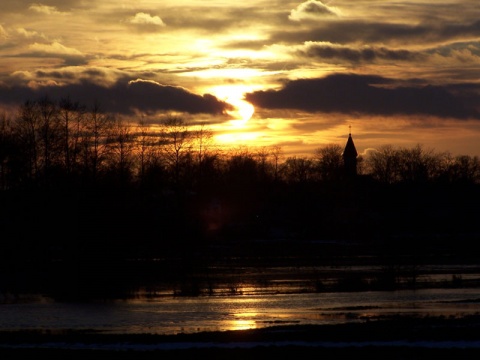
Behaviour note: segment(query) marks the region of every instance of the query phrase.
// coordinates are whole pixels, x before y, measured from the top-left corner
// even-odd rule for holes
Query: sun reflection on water
[[[258,315],[257,314],[256,312],[246,312],[244,313],[233,314],[235,318],[228,325],[231,331],[232,330],[240,330],[253,329],[257,327],[256,321],[253,318]]]

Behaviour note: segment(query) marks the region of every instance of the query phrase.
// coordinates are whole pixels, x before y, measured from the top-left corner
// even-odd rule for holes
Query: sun
[[[253,105],[242,99],[231,99],[229,100],[225,100],[236,108],[231,111],[227,111],[228,114],[234,118],[230,122],[235,125],[241,126],[245,125],[247,121],[251,118],[254,112],[254,109]]]
[[[249,90],[246,86],[232,85],[225,85],[221,86],[217,86],[214,88],[212,90],[216,97],[232,105],[235,108],[226,112],[233,118],[231,122],[235,125],[245,125],[248,120],[253,116],[254,112],[254,106],[250,103],[244,100],[244,94]]]

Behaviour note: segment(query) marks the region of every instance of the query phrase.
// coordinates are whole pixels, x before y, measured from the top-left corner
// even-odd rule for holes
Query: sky
[[[10,116],[16,116],[19,107],[27,100],[37,100],[46,96],[54,100],[67,97],[91,108],[96,104],[117,118],[134,123],[143,121],[155,127],[165,116],[178,115],[190,124],[204,123],[213,132],[216,143],[225,146],[254,148],[279,145],[286,156],[310,156],[317,149],[330,144],[344,145],[350,132],[360,155],[387,145],[410,148],[419,145],[429,150],[460,155],[480,156],[480,0],[395,0],[292,1],[284,0],[245,0],[239,1],[187,0],[53,0],[37,2],[21,0],[1,0],[0,25],[0,109]]]

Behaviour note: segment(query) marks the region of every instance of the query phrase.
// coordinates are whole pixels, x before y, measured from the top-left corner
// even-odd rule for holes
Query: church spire
[[[345,173],[348,176],[355,176],[357,173],[357,158],[358,154],[354,144],[353,139],[351,133],[351,126],[349,126],[349,134],[347,142],[344,151],[342,155],[343,156]]]

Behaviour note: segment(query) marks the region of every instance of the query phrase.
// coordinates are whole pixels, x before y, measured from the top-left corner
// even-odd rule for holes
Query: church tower
[[[351,177],[355,177],[357,174],[357,158],[358,154],[353,141],[351,134],[351,125],[348,139],[344,150],[342,156],[343,156],[345,175],[350,178]]]

